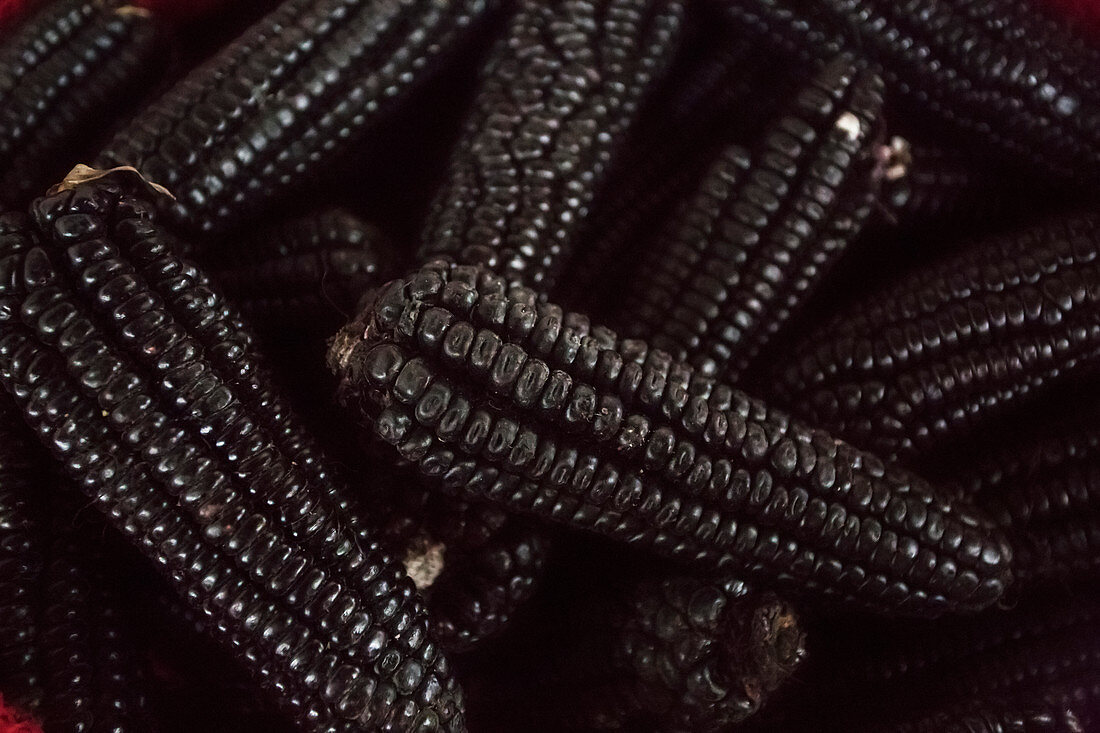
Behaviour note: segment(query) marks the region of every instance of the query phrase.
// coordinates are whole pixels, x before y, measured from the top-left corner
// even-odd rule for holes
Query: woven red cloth
[[[32,718],[13,706],[6,703],[0,694],[0,733],[43,733],[42,728]]]

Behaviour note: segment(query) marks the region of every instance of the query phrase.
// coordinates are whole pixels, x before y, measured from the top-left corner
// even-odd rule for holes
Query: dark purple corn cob
[[[847,49],[879,63],[888,89],[899,96],[909,114],[928,116],[966,137],[967,143],[998,153],[1009,160],[1061,178],[1095,184],[1100,166],[1100,52],[1091,44],[1042,14],[1036,4],[1014,0],[917,0],[901,3],[890,0],[713,0],[737,27],[803,61],[828,59]]]
[[[653,240],[655,232],[683,197],[688,195],[721,145],[752,135],[761,118],[767,119],[781,94],[771,97],[760,94],[760,85],[771,85],[782,91],[787,82],[753,44],[724,33],[719,38],[687,39],[683,53],[690,56],[672,69],[660,95],[655,96],[643,114],[585,220],[576,254],[567,264],[561,280],[570,284],[563,297],[572,297],[583,311],[593,307],[604,311],[622,295],[609,273],[623,273],[622,263],[629,262]]]
[[[1094,373],[1100,346],[1100,231],[1096,215],[1061,216],[1024,230],[979,241],[956,254],[919,269],[840,313],[796,347],[788,368],[776,378],[780,399],[822,426],[889,459],[907,459],[958,440],[980,425],[1021,405],[1052,384]]]
[[[211,630],[205,616],[192,610],[161,578],[136,567],[137,571],[130,580],[129,592],[141,619],[141,649],[148,668],[149,705],[161,726],[173,731],[204,730],[209,731],[254,730],[269,733],[288,733],[297,729],[270,702],[238,662],[213,640],[217,634]]]
[[[1047,704],[1036,706],[1021,706],[1010,701],[981,701],[947,710],[918,715],[916,719],[897,721],[881,726],[873,726],[874,730],[892,733],[1085,733],[1080,720],[1074,711],[1054,704]]]
[[[0,690],[21,707],[36,714],[48,731],[146,731],[150,723],[144,708],[144,686],[126,626],[121,597],[108,576],[114,559],[102,549],[102,528],[76,513],[76,506],[60,493],[58,483],[5,394],[0,409],[0,599]]]
[[[602,613],[587,614],[581,625],[581,648],[569,649],[578,667],[562,672],[572,686],[573,706],[561,713],[579,723],[578,729],[699,733],[723,731],[753,715],[769,697],[795,671],[804,654],[804,636],[798,616],[790,606],[770,593],[752,593],[743,583],[729,579],[706,581],[685,577],[642,583],[623,593]]]
[[[359,298],[369,289],[389,279],[393,275],[397,249],[379,229],[344,211],[332,209],[305,216],[268,229],[241,245],[210,253],[205,262],[215,283],[254,326],[263,329],[301,329],[328,337],[353,313]]]
[[[924,615],[984,607],[1001,595],[1009,579],[1007,546],[990,521],[964,503],[949,503],[920,479],[793,420],[742,393],[698,376],[690,366],[589,322],[585,316],[540,303],[534,290],[512,287],[486,269],[434,261],[409,277],[387,284],[359,318],[336,337],[329,358],[341,381],[341,401],[361,412],[376,434],[449,494],[497,503],[514,512],[542,517],[712,568],[727,564],[765,582],[880,611]]]
[[[619,314],[627,332],[728,381],[735,381],[770,339],[813,292],[872,211],[878,188],[876,163],[882,140],[882,84],[876,76],[859,68],[851,57],[841,57],[826,67],[798,93],[793,102],[766,130],[751,152],[735,145],[722,150],[693,194],[644,255]]]
[[[452,255],[466,264],[486,264],[512,281],[549,291],[574,250],[583,220],[644,100],[665,73],[680,38],[684,9],[678,0],[611,0],[601,3],[588,0],[522,0],[484,70],[474,107],[450,164],[445,183],[434,202],[420,250],[422,262],[435,255]]]
[[[41,479],[33,454],[25,450],[30,446],[14,428],[18,428],[18,415],[6,400],[0,401],[0,689],[8,700],[15,700],[27,710],[37,709],[41,702],[41,676],[38,668],[35,642],[39,631],[39,582],[48,558],[48,520],[38,483]]]
[[[343,488],[268,385],[247,332],[200,272],[174,255],[179,244],[153,222],[151,194],[136,175],[122,171],[71,182],[33,205],[31,223],[11,214],[0,218],[0,311],[0,381],[14,395],[28,423],[107,518],[168,576],[174,588],[303,729],[462,729],[462,696],[436,643],[429,638],[426,613],[402,567],[359,529],[360,521],[345,509]]]
[[[497,507],[453,499],[404,483],[391,496],[371,497],[370,506],[388,507],[378,525],[378,533],[404,562],[407,571],[426,600],[434,638],[449,651],[468,651],[499,632],[507,625],[515,611],[530,598],[543,571],[549,554],[549,542],[542,531],[521,520],[510,518]]]
[[[353,0],[287,0],[229,46],[184,78],[122,129],[99,155],[99,167],[134,165],[149,179],[167,187],[177,198],[162,207],[168,221],[190,232],[222,233],[268,210],[277,202],[305,189],[327,167],[334,165],[406,100],[463,45],[493,4],[491,0]]]
[[[1007,203],[1017,198],[998,171],[957,151],[926,142],[912,142],[895,136],[890,142],[889,160],[885,168],[881,197],[885,215],[894,226],[910,228],[963,221],[989,221],[992,216],[1002,215]]]
[[[79,160],[73,154],[93,142],[96,134],[104,131],[107,119],[103,110],[118,110],[163,68],[167,55],[149,12],[116,0],[53,0],[0,41],[0,204],[20,207],[43,192]]]
[[[1083,405],[1079,398],[1073,401],[1073,414],[1053,425],[1046,421],[1016,425],[1013,439],[968,461],[968,469],[958,483],[959,489],[990,514],[1005,530],[1013,547],[1014,576],[1019,583],[1083,581],[1095,576],[1100,568],[1100,426],[1095,422],[1100,404],[1091,396]]]
[[[836,715],[838,730],[894,730],[880,724],[907,720],[911,726],[923,718],[981,716],[1005,720],[1055,712],[1064,723],[1053,730],[1066,730],[1067,721],[1078,720],[1080,727],[1069,730],[1091,731],[1100,720],[1100,600],[1094,590],[1080,588],[1068,591],[1048,590],[1025,597],[1012,610],[989,610],[970,618],[946,619],[936,623],[884,624],[854,622],[844,632],[834,629],[818,638],[822,645],[815,651],[826,665],[820,669],[832,679],[823,685],[828,700],[814,701],[810,716]]]

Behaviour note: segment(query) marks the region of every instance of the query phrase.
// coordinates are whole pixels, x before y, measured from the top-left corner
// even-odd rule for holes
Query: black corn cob
[[[826,60],[845,50],[864,55],[880,65],[888,88],[898,95],[909,113],[929,117],[965,136],[968,145],[993,151],[1013,162],[1065,179],[1096,184],[1100,167],[1100,54],[1091,43],[1043,15],[1034,4],[1015,0],[917,0],[901,3],[890,0],[823,0],[817,3],[794,0],[714,0],[714,4],[739,28],[780,48],[801,61]]]
[[[510,518],[497,507],[445,497],[407,483],[420,478],[397,476],[394,481],[404,481],[394,496],[376,496],[369,499],[370,506],[387,507],[378,523],[378,533],[401,559],[426,601],[434,637],[447,651],[466,652],[499,632],[507,625],[515,611],[531,597],[549,556],[549,540],[541,530],[518,518]]]
[[[6,395],[0,395],[0,533],[0,690],[22,708],[35,714],[49,731],[148,731],[143,683],[124,615],[122,599],[108,574],[116,559],[102,549],[102,528],[78,513],[39,452]]]
[[[753,593],[741,582],[727,578],[705,581],[686,576],[667,580],[642,582],[623,593],[606,608],[586,615],[579,634],[570,637],[578,647],[568,651],[578,666],[562,673],[571,689],[571,708],[560,712],[577,723],[580,729],[701,733],[725,730],[753,715],[776,689],[793,674],[804,654],[804,636],[798,616],[790,606],[770,593]]]
[[[41,702],[41,680],[35,652],[35,640],[38,633],[39,582],[48,556],[48,521],[43,500],[35,485],[39,478],[34,459],[14,427],[18,427],[18,416],[13,407],[0,400],[0,692],[29,710],[37,709]]]
[[[562,297],[573,297],[579,309],[607,311],[609,303],[617,303],[620,292],[611,276],[654,239],[653,233],[697,182],[722,143],[752,136],[761,118],[768,119],[781,93],[769,97],[760,93],[761,85],[783,90],[788,83],[753,44],[723,33],[718,39],[686,40],[683,54],[689,56],[670,70],[668,80],[643,114],[585,220],[575,257],[567,262],[562,280],[570,285]]]
[[[480,89],[426,226],[420,250],[421,262],[435,255],[452,255],[466,264],[485,264],[515,282],[550,291],[577,244],[577,234],[590,206],[645,99],[665,73],[680,38],[684,9],[678,0],[611,0],[602,3],[589,0],[523,0],[483,71]]]
[[[117,110],[140,92],[166,64],[167,55],[150,13],[115,0],[52,0],[0,42],[0,203],[8,207],[25,205],[78,162],[77,152],[95,142],[95,135],[106,131],[105,109]]]
[[[855,682],[861,694],[874,701],[869,707],[892,714],[900,710],[920,711],[939,706],[955,706],[957,710],[994,710],[1008,706],[1004,712],[1052,709],[1070,713],[1081,723],[1078,730],[1091,731],[1100,720],[1100,607],[1095,592],[1082,590],[1025,598],[1015,609],[988,611],[973,618],[952,620],[941,625],[895,630],[885,635],[864,629],[854,632],[863,640],[846,651],[850,660],[846,669],[859,671]],[[851,659],[862,654],[867,661],[862,664]]]
[[[1004,182],[1001,173],[957,151],[926,142],[912,142],[895,136],[890,143],[890,160],[885,171],[881,197],[885,215],[895,227],[907,229],[963,221],[989,221],[991,217],[1001,215],[1008,202],[1023,198],[1023,192],[1014,192],[1012,186]]]
[[[398,108],[463,45],[493,5],[492,0],[353,0],[288,0],[139,113],[99,154],[98,167],[135,166],[150,180],[167,187],[177,198],[163,205],[163,214],[175,225],[193,233],[220,234],[257,216],[307,186],[342,157]]]
[[[387,284],[366,311],[335,338],[329,361],[341,380],[340,400],[363,413],[375,433],[451,495],[495,502],[512,511],[547,518],[709,567],[727,564],[765,582],[883,611],[921,615],[984,607],[1001,595],[1009,579],[1007,546],[990,521],[964,503],[948,503],[924,481],[791,419],[742,393],[698,376],[691,367],[637,341],[620,341],[613,332],[554,305],[538,303],[535,291],[511,287],[486,269],[434,261],[409,277]]]
[[[297,329],[328,337],[353,313],[358,300],[367,290],[388,280],[393,274],[396,248],[379,229],[342,210],[330,209],[292,220],[265,230],[240,246],[227,247],[211,254],[205,261],[212,279],[254,327],[269,330]]]
[[[1014,576],[1018,584],[1085,581],[1100,571],[1100,428],[1095,421],[1099,405],[1095,397],[1083,405],[1079,395],[1075,394],[1072,408],[1075,414],[1057,422],[1028,420],[1024,425],[1015,424],[1015,438],[968,460],[969,467],[957,482],[959,489],[990,514],[1005,530],[1013,547]]]
[[[827,66],[800,90],[793,101],[766,130],[751,152],[735,145],[722,150],[693,194],[642,258],[619,314],[627,332],[728,381],[736,381],[768,341],[813,292],[850,241],[858,234],[875,204],[879,174],[876,164],[882,141],[882,83],[874,74],[860,69],[853,58],[843,56]]]
[[[1020,406],[1051,385],[1094,374],[1100,347],[1100,220],[1092,214],[1059,217],[1023,230],[978,241],[953,255],[921,268],[844,310],[796,347],[787,367],[775,379],[779,398],[822,426],[889,459],[906,459],[959,441],[979,425]]]
[[[1020,706],[1009,701],[992,700],[974,703],[957,707],[949,710],[918,714],[915,719],[894,722],[873,729],[891,733],[1083,733],[1084,729],[1074,710],[1052,704],[1033,706]]]
[[[30,223],[12,214],[0,218],[3,315],[0,321],[0,377],[41,440],[111,522],[166,574],[177,591],[301,727],[312,730],[462,729],[462,696],[436,643],[429,638],[426,613],[403,569],[360,529],[361,522],[345,508],[342,486],[268,386],[248,334],[201,273],[174,254],[180,245],[154,223],[151,194],[136,175],[123,171],[71,182],[34,204]]]

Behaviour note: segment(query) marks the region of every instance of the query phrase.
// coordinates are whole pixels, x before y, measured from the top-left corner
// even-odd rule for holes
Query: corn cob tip
[[[418,591],[423,591],[431,587],[445,569],[445,559],[446,545],[442,542],[434,539],[426,533],[422,533],[409,543],[404,556],[403,561],[406,571]]]
[[[166,196],[173,200],[176,198],[167,188],[147,179],[134,167],[125,165],[104,169],[99,169],[83,164],[77,164],[64,178],[61,182],[50,187],[47,192],[47,196],[51,196],[74,189],[81,184],[112,176],[135,176],[142,187],[146,189],[153,194]]]
[[[889,141],[879,147],[876,151],[876,165],[874,173],[875,180],[891,182],[898,181],[906,177],[913,162],[911,144],[905,138],[898,136],[892,136]]]
[[[759,671],[757,677],[765,690],[775,689],[783,679],[787,678],[805,657],[805,634],[793,605],[773,594],[769,593],[753,615],[750,648]]]

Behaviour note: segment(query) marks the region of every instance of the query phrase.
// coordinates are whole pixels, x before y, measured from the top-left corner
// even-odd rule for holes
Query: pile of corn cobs
[[[228,3],[190,23],[120,0],[44,0],[0,23],[0,731],[965,731],[1100,731],[1100,215],[1100,45],[1026,0],[301,0]]]

